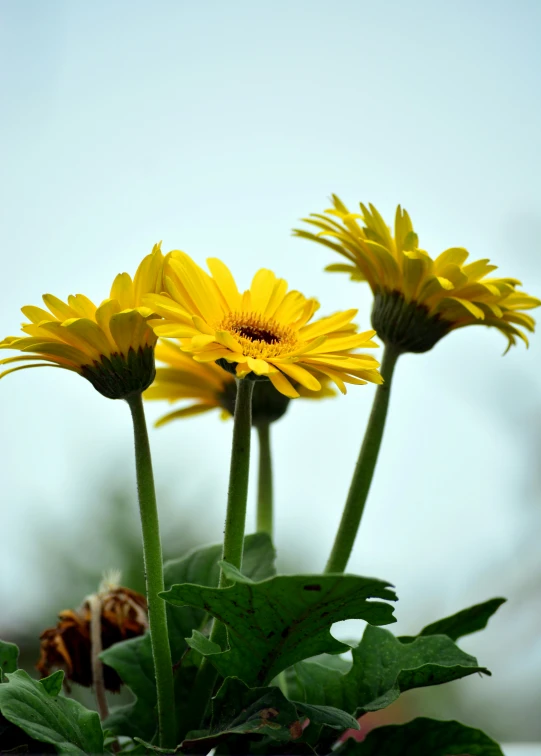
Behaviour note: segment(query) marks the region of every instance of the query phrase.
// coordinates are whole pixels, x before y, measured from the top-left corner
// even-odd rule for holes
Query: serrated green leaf
[[[51,695],[41,683],[34,680],[22,669],[6,675],[9,683],[0,685],[0,711],[5,718],[37,741],[54,745],[60,753],[78,756],[85,754],[103,754],[103,733],[97,713],[88,710],[76,701],[59,696]]]
[[[18,664],[19,649],[15,644],[0,640],[0,683],[3,683],[3,675],[14,672],[17,668]]]
[[[114,669],[136,697],[135,702],[113,709],[105,725],[115,733],[135,737],[147,742],[152,740],[157,728],[155,676],[149,635],[112,645],[101,654],[103,662]],[[185,702],[195,674],[195,667],[183,657],[188,648],[185,638],[202,627],[205,620],[206,612],[190,607],[167,606],[167,618],[170,644],[175,673],[175,691],[179,714],[185,707]],[[181,558],[167,562],[164,566],[164,580],[167,588],[174,582],[195,582],[204,585],[218,585],[219,563],[222,553],[222,544],[217,544],[193,549]],[[246,537],[245,541],[244,564],[248,575],[257,576],[274,574],[275,551],[268,534],[257,533]]]
[[[363,742],[356,742],[350,738],[336,753],[340,756],[467,756],[504,756],[498,744],[480,730],[469,727],[455,721],[439,721],[426,718],[418,718],[406,724],[381,727],[372,730]]]
[[[363,619],[375,625],[388,624],[395,621],[391,605],[373,599],[396,600],[396,596],[383,581],[351,575],[306,575],[278,576],[256,583],[245,576],[239,578],[236,569],[227,566],[227,578],[238,581],[228,588],[209,588],[196,585],[176,585],[161,595],[169,602],[177,606],[191,605],[206,610],[228,628],[229,649],[221,653],[207,656],[223,677],[238,677],[248,684],[265,685],[284,669],[301,660],[322,653],[336,654],[349,650],[349,647],[335,639],[329,631],[333,623],[347,619]]]
[[[477,632],[485,628],[490,618],[506,600],[505,598],[495,598],[485,602],[475,605],[443,619],[430,624],[421,630],[418,636],[425,636],[442,634],[446,635],[455,641],[461,637]],[[415,637],[406,636],[399,639],[403,642],[411,642]]]
[[[350,671],[345,674],[316,662],[305,662],[295,666],[298,683],[308,703],[329,705],[357,714],[378,710],[391,704],[403,692],[415,688],[441,684],[476,673],[490,674],[489,670],[478,666],[477,660],[457,647],[451,639],[444,635],[420,637],[411,643],[403,643],[387,630],[368,625],[359,646],[352,650],[353,664]]]
[[[200,548],[195,548],[179,559],[169,561],[164,564],[164,579],[166,591],[174,584],[189,583],[207,586],[217,586],[220,572],[220,562],[222,555],[222,544],[216,544]],[[194,629],[202,629],[206,614],[204,610],[189,606],[179,607],[168,604],[167,608],[168,624],[173,662],[178,662],[186,650],[185,638],[189,637]],[[245,539],[243,561],[243,572],[255,580],[262,580],[275,574],[274,564],[276,553],[270,538],[265,532],[248,535]]]

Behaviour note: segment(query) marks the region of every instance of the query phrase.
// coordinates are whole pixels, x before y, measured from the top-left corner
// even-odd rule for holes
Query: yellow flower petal
[[[280,372],[269,374],[269,378],[275,388],[281,393],[290,398],[296,398],[300,396],[298,391],[296,391],[288,379]]]

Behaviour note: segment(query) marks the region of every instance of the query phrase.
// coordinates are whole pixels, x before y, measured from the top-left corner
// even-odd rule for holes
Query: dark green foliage
[[[100,754],[104,753],[103,734],[98,714],[90,711],[77,702],[58,695],[62,684],[63,672],[59,672],[39,682],[34,680],[22,669],[6,675],[8,682],[0,685],[0,710],[4,718],[22,730],[32,738],[40,742],[54,745],[58,753],[79,756],[83,754]]]
[[[490,618],[507,599],[501,598],[495,598],[479,604],[475,605],[448,617],[430,624],[421,630],[419,636],[425,636],[443,634],[456,641],[461,637],[477,632],[485,628]],[[410,642],[416,638],[407,636],[399,638],[403,642]]]
[[[231,566],[223,563],[227,578],[235,583],[227,588],[209,588],[198,585],[176,585],[162,595],[166,600],[176,606],[193,606],[208,611],[228,628],[229,649],[221,653],[209,653],[209,658],[223,677],[238,677],[249,685],[263,685],[271,681],[279,672],[301,660],[322,653],[340,653],[350,648],[337,640],[330,633],[331,624],[346,619],[363,619],[378,626],[394,622],[393,609],[389,604],[372,599],[396,600],[396,596],[383,581],[349,575],[310,575],[276,576],[260,582],[255,582]],[[195,645],[200,652],[201,646],[198,638]]]
[[[157,726],[156,705],[157,701],[150,638],[145,636],[116,644],[103,652],[101,656],[104,663],[115,669],[125,684],[129,687],[136,697],[134,702],[113,710],[105,724],[113,733],[127,735],[149,741],[153,739]],[[186,701],[197,670],[198,656],[191,650],[184,639],[196,629],[203,629],[206,624],[206,614],[204,610],[188,607],[168,606],[167,618],[174,670],[175,691],[180,727]],[[203,585],[217,585],[222,546],[218,544],[194,549],[181,558],[167,562],[164,567],[165,584],[168,588],[174,581],[189,582],[193,581]],[[248,574],[260,579],[273,574],[275,553],[269,536],[265,534],[248,535],[245,541],[244,567]]]
[[[337,756],[503,756],[501,749],[494,741],[481,731],[464,725],[455,721],[439,721],[426,718],[418,718],[409,723],[378,728],[369,733],[364,742],[347,741],[344,747],[336,752]]]
[[[401,693],[413,688],[435,685],[451,681],[479,672],[490,674],[486,669],[478,666],[476,659],[461,650],[446,636],[419,637],[413,643],[403,643],[387,630],[368,625],[358,647],[352,650],[353,664],[347,673],[318,662],[305,661],[295,666],[297,681],[305,701],[310,703],[330,705],[357,714],[384,708],[396,700]]]

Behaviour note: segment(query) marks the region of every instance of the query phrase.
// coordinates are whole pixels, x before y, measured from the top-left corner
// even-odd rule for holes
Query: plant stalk
[[[134,430],[136,469],[140,514],[142,528],[144,563],[148,606],[149,628],[156,681],[159,728],[159,743],[162,748],[174,748],[177,744],[172,662],[168,634],[165,602],[157,595],[164,590],[163,563],[154,481],[150,449],[141,393],[129,395],[126,399],[131,411]]]
[[[259,445],[258,497],[257,500],[257,531],[267,533],[272,539],[273,533],[273,484],[272,461],[270,442],[270,423],[265,423],[257,426]]]
[[[237,392],[235,406],[230,472],[222,560],[227,562],[240,569],[242,564],[248,488],[252,415],[252,399],[254,387],[254,381],[247,379],[237,380]],[[219,587],[224,587],[230,584],[222,570],[220,574]]]
[[[383,352],[380,371],[385,382],[377,387],[371,412],[340,523],[331,554],[324,572],[331,573],[341,573],[345,571],[358,532],[376,465],[384,430],[389,403],[392,378],[395,366],[400,352],[391,346],[386,345]]]
[[[91,662],[92,680],[99,716],[102,721],[108,717],[109,713],[105,689],[103,671],[103,665],[100,658],[102,650],[102,637],[101,616],[102,602],[101,597],[97,594],[92,594],[88,599],[88,604],[90,611],[90,631],[91,653]]]
[[[247,379],[237,380],[237,392],[235,405],[230,474],[222,559],[240,569],[242,564],[248,488],[252,418],[252,401],[254,382]],[[204,657],[198,671],[187,707],[185,727],[182,734],[190,730],[200,728],[218,676],[217,672],[208,657]],[[223,648],[227,642],[226,627],[221,623],[214,619],[209,638]],[[219,583],[219,587],[227,587],[230,583],[221,569]]]

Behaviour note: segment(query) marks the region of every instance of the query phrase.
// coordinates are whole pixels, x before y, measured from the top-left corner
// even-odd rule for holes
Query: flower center
[[[291,328],[283,325],[274,320],[265,318],[257,313],[241,313],[233,312],[226,316],[218,328],[230,332],[242,346],[244,354],[255,358],[261,357],[266,358],[276,357],[292,350],[296,345],[298,340],[295,331]]]
[[[252,341],[262,341],[268,344],[276,344],[280,343],[280,336],[271,331],[264,328],[260,328],[255,326],[242,326],[237,330],[236,328],[232,329],[237,332],[241,336]]]

